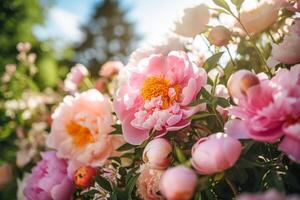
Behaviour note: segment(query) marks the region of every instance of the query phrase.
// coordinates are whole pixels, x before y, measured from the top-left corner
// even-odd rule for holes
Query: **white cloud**
[[[45,26],[39,26],[35,27],[34,31],[39,38],[42,39],[55,39],[60,40],[60,43],[71,43],[81,41],[83,37],[83,34],[80,29],[80,19],[74,14],[70,12],[63,9],[56,7],[54,7],[50,9],[47,17]]]

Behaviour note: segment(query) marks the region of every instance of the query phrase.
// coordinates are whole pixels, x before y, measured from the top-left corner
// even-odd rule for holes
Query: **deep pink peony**
[[[53,120],[50,133],[46,141],[48,147],[56,149],[58,157],[63,158],[70,159],[70,169],[75,168],[76,169],[82,165],[97,166],[97,167],[105,164],[110,156],[116,156],[116,150],[123,142],[122,136],[112,135],[108,134],[113,130],[112,126],[115,122],[114,116],[112,114],[112,106],[109,98],[103,95],[95,89],[91,89],[79,94],[75,94],[75,96],[66,96],[61,104],[57,108],[52,116]]]
[[[284,136],[283,141],[278,148],[288,154],[290,158],[300,163],[300,100],[300,65],[298,64],[289,70],[285,69],[280,69],[274,77],[270,80],[263,76],[259,76],[260,82],[246,90],[244,96],[239,97],[237,105],[230,108],[229,113],[237,118],[226,123],[226,133],[237,138],[251,138],[255,140],[267,142],[275,142]]]
[[[224,171],[228,168],[232,167],[236,162],[241,154],[242,146],[240,142],[236,139],[228,136],[227,134],[217,133],[205,138],[201,138],[192,148],[192,164],[195,169],[201,174],[211,174]]]
[[[172,51],[166,56],[159,54],[154,54],[140,61],[137,66],[131,67],[127,67],[128,76],[125,83],[119,90],[114,102],[114,107],[117,115],[123,126],[123,134],[127,142],[133,144],[139,144],[149,137],[149,131],[152,129],[158,131],[158,134],[163,134],[169,131],[175,131],[189,125],[190,121],[189,117],[198,111],[200,107],[189,107],[188,104],[192,102],[201,88],[206,84],[207,76],[204,69],[198,67],[190,61],[186,53],[181,51]]]
[[[36,167],[33,168],[31,176],[28,179],[24,190],[24,194],[27,200],[66,200],[71,199],[72,194],[73,190],[73,185],[72,180],[68,177],[67,173],[67,169],[68,165],[67,161],[62,159],[57,158],[56,153],[52,151],[48,152],[42,153],[42,160],[38,163]]]

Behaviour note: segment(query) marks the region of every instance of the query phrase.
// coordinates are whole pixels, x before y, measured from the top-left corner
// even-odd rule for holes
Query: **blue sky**
[[[121,7],[125,8],[129,8],[130,11],[127,15],[128,19],[134,22],[136,26],[136,30],[142,37],[140,44],[144,43],[148,43],[157,39],[167,32],[172,24],[172,22],[180,10],[185,7],[205,1],[206,0],[120,0]],[[83,36],[80,30],[80,25],[88,21],[89,18],[93,11],[95,4],[102,0],[56,0],[55,4],[50,8],[47,16],[45,25],[42,27],[36,27],[35,32],[39,38],[44,39],[52,38],[62,44],[77,42],[81,40]]]

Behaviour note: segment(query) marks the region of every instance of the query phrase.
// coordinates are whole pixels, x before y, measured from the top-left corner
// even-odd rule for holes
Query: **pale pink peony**
[[[210,15],[208,7],[204,4],[200,4],[192,7],[185,8],[182,12],[181,14],[175,22],[175,24],[173,28],[173,31],[179,35],[187,37],[194,37],[204,31],[209,21],[210,17]]]
[[[123,64],[122,62],[118,61],[109,61],[105,63],[104,63],[101,68],[99,74],[100,76],[108,78],[114,75],[117,75],[119,73],[120,69],[122,69],[124,65]]]
[[[242,147],[241,143],[236,139],[228,136],[228,135],[221,133],[217,133],[205,138],[201,138],[192,148],[192,164],[195,169],[201,174],[205,174],[205,175],[214,173],[221,172],[231,167],[235,164],[239,157],[241,153]]]
[[[291,26],[289,32],[285,36],[282,43],[278,44],[272,44],[272,49],[271,56],[268,60],[268,65],[272,67],[276,66],[278,63],[291,64],[299,63],[300,61],[300,32],[300,19],[298,18],[299,19],[295,19],[295,23]]]
[[[79,94],[75,94],[75,96],[66,96],[61,104],[57,108],[52,116],[53,120],[51,131],[46,142],[48,146],[57,150],[58,157],[63,158],[70,159],[72,168],[76,169],[81,165],[100,166],[106,163],[107,159],[111,156],[115,154],[115,149],[119,147],[123,141],[122,136],[110,135],[108,134],[114,129],[111,127],[115,122],[112,112],[112,107],[109,98],[103,95],[98,91],[94,89],[89,90]]]
[[[300,197],[294,195],[286,196],[280,193],[273,189],[271,189],[264,193],[252,194],[243,194],[238,197],[237,200],[300,200]]]
[[[87,69],[84,65],[79,64],[75,64],[77,65],[73,66],[70,72],[67,76],[64,82],[64,90],[69,92],[72,93],[76,92],[79,85],[88,74],[88,70]]]
[[[73,185],[72,180],[68,177],[67,173],[67,169],[68,165],[67,161],[62,159],[57,158],[56,153],[52,151],[53,152],[46,152],[42,154],[42,160],[38,163],[36,167],[33,168],[32,173],[27,180],[26,185],[24,190],[24,194],[27,200],[66,200],[71,199],[72,194],[73,190]]]
[[[169,141],[163,138],[156,138],[148,143],[144,150],[143,155],[143,160],[144,162],[149,164],[149,166],[155,169],[164,169],[168,167],[170,163],[171,159],[170,155],[172,152],[172,147]]]
[[[159,194],[159,185],[161,177],[164,171],[150,168],[146,165],[142,165],[140,168],[140,174],[137,180],[136,184],[137,188],[137,192],[140,197],[144,200],[161,200],[165,199]]]
[[[167,170],[162,176],[160,183],[160,190],[164,196],[168,200],[186,200],[190,199],[193,195],[195,188],[197,184],[197,177],[194,171],[184,166],[177,166]]]
[[[128,143],[135,144],[140,144],[149,137],[150,130],[153,129],[160,135],[164,134],[168,131],[175,131],[187,126],[190,124],[190,116],[199,111],[199,106],[192,107],[187,106],[193,101],[200,90],[206,83],[207,76],[203,68],[199,68],[189,60],[187,54],[181,51],[172,51],[166,56],[159,54],[154,54],[140,61],[137,67],[127,67],[128,76],[126,82],[119,89],[114,102],[114,107],[117,115],[122,124],[124,138]]]
[[[278,140],[284,135],[283,141],[278,148],[290,156],[290,158],[297,162],[300,162],[300,137],[299,133],[300,127],[300,76],[300,64],[293,66],[290,70],[284,69],[280,69],[274,77],[270,80],[265,77],[260,76],[260,83],[249,88],[245,92],[245,96],[238,99],[239,100],[237,106],[232,106],[229,110],[230,114],[238,118],[226,123],[225,127],[228,134],[238,138],[251,138],[255,140],[267,142],[274,142]]]
[[[276,21],[278,17],[279,10],[280,10],[273,1],[269,0],[263,0],[258,3],[259,4],[253,4],[256,6],[248,9],[242,10],[240,14],[240,18],[241,22],[246,29],[249,34],[253,35],[257,33],[259,33],[263,31],[276,22]],[[242,26],[237,22],[236,21],[236,26],[243,30]]]

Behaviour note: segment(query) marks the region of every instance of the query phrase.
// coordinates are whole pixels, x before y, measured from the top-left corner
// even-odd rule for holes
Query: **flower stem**
[[[229,181],[231,180],[229,179],[226,177],[225,176],[225,180],[227,184],[228,184],[232,191],[234,195],[234,197],[238,197],[237,196],[238,193],[236,188],[233,182]]]
[[[226,49],[230,57],[230,59],[234,67],[235,69],[236,67],[236,65],[231,54],[229,49],[228,46],[225,46]]]
[[[249,40],[254,48],[255,48],[256,51],[260,57],[263,63],[267,73],[271,76],[272,74],[267,64],[266,60],[261,52],[258,47],[257,47],[250,34],[247,30],[246,28],[241,21],[240,18],[232,14],[232,15],[239,23],[242,27],[245,32],[249,38]]]

